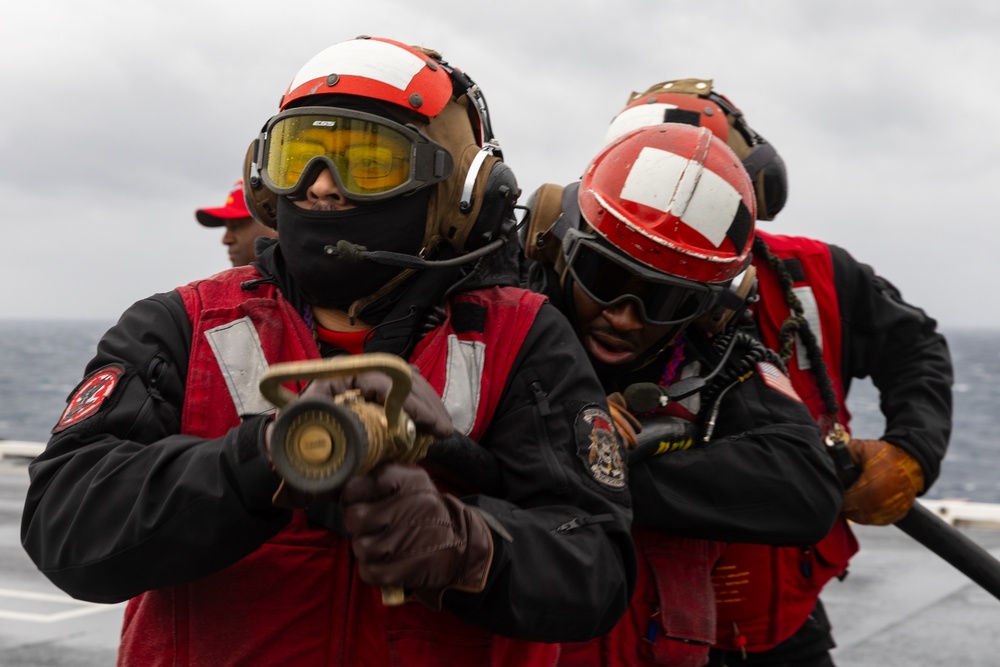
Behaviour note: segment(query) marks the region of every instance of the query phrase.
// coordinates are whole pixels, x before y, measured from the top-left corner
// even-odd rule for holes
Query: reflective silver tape
[[[804,317],[817,342],[820,352],[822,352],[822,341],[823,337],[819,315],[818,306],[813,291],[810,286],[794,287],[793,292],[798,298],[802,305]],[[811,366],[806,348],[800,336],[796,333],[796,352],[798,367],[802,370],[808,370]]]
[[[260,394],[258,383],[268,366],[258,334],[249,316],[214,328],[204,333],[219,365],[238,415],[271,413],[277,409]]]
[[[479,341],[462,341],[453,334],[448,338],[448,353],[446,379],[442,399],[457,431],[465,435],[470,434],[475,423],[480,397],[484,362],[485,344]]]

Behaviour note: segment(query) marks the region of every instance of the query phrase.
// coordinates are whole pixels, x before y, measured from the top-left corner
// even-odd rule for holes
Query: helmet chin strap
[[[406,269],[404,269],[375,292],[365,297],[359,298],[350,304],[347,311],[350,323],[354,325],[360,315],[366,308],[391,292],[413,275],[414,271]]]

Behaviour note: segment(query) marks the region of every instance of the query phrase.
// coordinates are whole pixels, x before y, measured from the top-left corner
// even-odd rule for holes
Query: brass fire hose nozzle
[[[261,394],[281,410],[272,433],[272,458],[276,471],[294,489],[319,495],[335,491],[355,473],[364,473],[384,461],[414,462],[423,456],[413,422],[403,411],[402,406],[412,387],[411,369],[405,361],[391,354],[375,353],[275,364],[266,371],[259,383]],[[392,382],[384,405],[365,401],[355,389],[336,396],[300,398],[282,384],[290,382],[351,376],[375,370],[388,375]]]
[[[370,353],[324,359],[274,364],[265,373],[258,384],[262,395],[280,410],[271,435],[271,454],[274,467],[279,476],[294,489],[317,495],[329,494],[339,489],[353,475],[366,473],[380,463],[390,461],[413,463],[424,457],[432,440],[431,436],[418,434],[412,421],[401,408],[412,387],[412,370],[404,360],[391,354]],[[283,385],[284,383],[351,376],[375,370],[388,375],[392,382],[384,406],[366,401],[356,389],[336,396],[301,398]],[[399,605],[405,600],[401,588],[383,587],[383,602],[387,605]]]

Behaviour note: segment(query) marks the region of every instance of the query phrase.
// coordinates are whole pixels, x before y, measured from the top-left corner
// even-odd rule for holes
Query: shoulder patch
[[[799,402],[803,402],[801,398],[796,392],[789,379],[777,366],[769,362],[763,361],[757,363],[757,371],[767,386],[776,391],[790,398]]]
[[[112,394],[124,372],[124,366],[113,364],[104,367],[87,376],[80,384],[70,399],[56,426],[52,429],[52,433],[57,433],[78,423],[97,413],[105,400]]]
[[[626,485],[626,477],[620,442],[614,431],[611,418],[605,410],[595,405],[590,405],[582,408],[576,417],[575,424],[578,446],[578,453],[586,468],[597,482],[606,487],[616,490],[623,490]]]

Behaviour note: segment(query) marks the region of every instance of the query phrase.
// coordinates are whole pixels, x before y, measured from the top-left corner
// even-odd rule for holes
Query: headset
[[[726,98],[713,90],[703,97],[716,104],[733,120],[732,127],[739,132],[749,146],[749,153],[742,158],[742,162],[754,185],[757,198],[757,219],[762,220],[773,220],[787,202],[788,186],[787,171],[783,160],[772,145],[749,126],[740,110]]]
[[[478,119],[481,148],[471,163],[457,208],[465,214],[474,208],[477,191],[482,199],[478,215],[474,221],[463,245],[466,251],[478,250],[495,241],[498,249],[511,235],[518,225],[513,211],[521,193],[512,169],[503,160],[502,151],[493,132],[487,103],[480,87],[464,72],[452,67],[438,55],[434,59],[451,78],[454,90],[454,97],[459,98],[464,94],[471,101],[470,118],[475,128]],[[489,168],[484,185],[477,190],[476,183],[488,162],[492,162]],[[488,157],[496,157],[493,161],[487,161]]]

